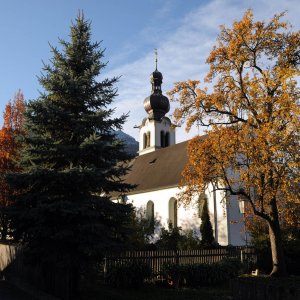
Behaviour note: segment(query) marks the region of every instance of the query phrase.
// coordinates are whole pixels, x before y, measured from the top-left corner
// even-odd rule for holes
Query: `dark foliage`
[[[300,251],[300,233],[298,229],[294,228],[289,228],[287,227],[282,229],[283,245],[283,249],[285,254],[286,266],[288,275],[296,275],[300,276],[300,259],[299,255]],[[258,259],[257,264],[257,268],[262,272],[268,274],[272,269],[272,261],[271,248],[269,240],[267,233],[267,227],[264,231],[263,229],[259,232],[251,232],[251,242],[253,246],[257,249]]]
[[[143,262],[137,261],[133,261],[131,262],[117,265],[111,268],[108,272],[106,280],[108,284],[115,287],[134,288],[139,287],[143,285],[145,279],[151,277],[152,273],[151,267],[147,264]]]
[[[201,237],[201,245],[204,247],[210,247],[215,245],[215,241],[214,239],[212,226],[209,215],[208,208],[207,199],[204,200],[203,208],[201,216],[201,223],[200,227]]]
[[[162,269],[162,273],[164,277],[168,282],[171,285],[177,286],[182,285],[190,287],[207,286],[213,286],[226,283],[231,279],[243,273],[244,267],[242,263],[238,259],[234,258],[228,258],[218,262],[210,264],[192,264],[180,265],[173,263],[167,263],[163,265]]]
[[[163,228],[161,230],[161,234],[160,239],[154,244],[158,250],[192,250],[201,248],[200,244],[200,240],[196,237],[193,236],[193,232],[192,231],[186,232],[182,232],[181,227],[177,227],[173,228],[171,227],[167,230]]]
[[[283,299],[298,300],[300,296],[300,277],[296,276],[289,276],[282,278],[278,278],[270,276],[253,276],[243,275],[231,281],[230,286],[231,293],[234,297],[235,300],[241,300],[264,299]]]
[[[154,233],[154,228],[158,226],[160,226],[160,222],[154,219],[155,218],[148,219],[145,215],[144,211],[140,209],[135,209],[134,213],[132,215],[132,233],[129,240],[128,247],[129,249],[134,250],[155,250],[156,246],[152,243],[151,243]]]

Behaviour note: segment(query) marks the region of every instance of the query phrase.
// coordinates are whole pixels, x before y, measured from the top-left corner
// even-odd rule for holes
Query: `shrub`
[[[184,281],[185,285],[192,287],[207,285],[207,281],[209,278],[209,274],[211,270],[211,265],[207,264],[190,264],[184,266],[185,276],[185,277]]]
[[[200,228],[201,236],[201,245],[205,247],[210,247],[215,245],[215,240],[213,235],[213,231],[208,210],[208,207],[207,198],[205,198],[201,216],[201,224]]]
[[[145,279],[151,277],[152,273],[151,267],[147,264],[143,262],[139,262],[135,261],[136,262],[131,262],[124,264],[120,264],[115,266],[108,270],[107,277],[107,283],[115,287],[138,287],[143,285]]]
[[[214,263],[210,264],[194,264],[178,265],[174,263],[169,263],[163,264],[162,269],[162,274],[166,280],[174,285],[178,286],[179,284],[184,285],[191,287],[204,286],[211,286],[225,283],[229,281],[229,279],[233,278],[239,275],[243,272],[243,265],[238,259],[232,258],[226,258],[219,262]]]
[[[175,263],[168,262],[163,264],[161,270],[161,274],[166,281],[167,281],[168,285],[178,287],[180,283],[182,276],[183,278],[185,274],[184,269],[184,267]]]
[[[200,240],[196,237],[193,235],[193,231],[184,231],[179,227],[174,227],[170,226],[168,231],[164,228],[162,228],[161,233],[160,239],[155,244],[158,250],[193,250],[201,248],[200,245]]]

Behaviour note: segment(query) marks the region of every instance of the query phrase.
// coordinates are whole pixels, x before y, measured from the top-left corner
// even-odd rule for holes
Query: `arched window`
[[[149,221],[149,225],[151,225],[148,227],[152,227],[153,231],[154,229],[154,219],[155,221],[154,212],[154,205],[153,200],[152,202],[151,200],[147,202],[146,209],[146,217]]]
[[[177,217],[177,200],[175,198],[171,198],[169,201],[169,226],[170,228],[174,228],[178,226]]]
[[[143,135],[143,148],[144,150],[147,146],[147,136],[145,132]]]
[[[164,131],[161,131],[160,134],[161,146],[162,148],[165,147],[165,135]]]
[[[165,147],[168,147],[170,143],[169,139],[170,141],[170,135],[168,131],[165,135],[165,142],[164,143]]]
[[[146,147],[150,147],[150,140],[151,136],[149,130],[147,133],[147,143]]]

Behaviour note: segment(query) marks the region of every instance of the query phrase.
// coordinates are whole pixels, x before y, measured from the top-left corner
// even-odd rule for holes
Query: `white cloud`
[[[208,69],[205,61],[215,42],[219,31],[219,26],[223,24],[230,26],[235,20],[239,20],[247,9],[251,8],[254,13],[255,19],[263,19],[268,20],[276,13],[286,10],[288,10],[288,14],[287,19],[294,25],[297,31],[300,26],[299,20],[300,6],[297,0],[282,1],[266,0],[239,1],[231,0],[214,0],[205,5],[201,5],[198,9],[192,11],[181,20],[177,20],[179,25],[175,31],[171,34],[162,36],[157,45],[159,56],[159,61],[158,68],[164,75],[163,91],[170,90],[174,82],[190,79],[198,79],[203,80]],[[119,84],[119,96],[116,103],[116,112],[117,114],[130,112],[130,116],[124,127],[124,131],[138,139],[138,129],[133,129],[133,126],[139,124],[146,115],[143,106],[143,101],[150,93],[151,88],[149,80],[149,75],[154,69],[154,57],[153,50],[149,48],[149,52],[142,56],[137,60],[123,65],[110,71],[106,76],[114,76],[122,74]],[[177,132],[177,141],[179,142],[190,138],[198,132],[195,128],[188,136],[181,127]],[[170,7],[166,6],[165,11],[165,15],[170,15]],[[154,32],[157,28],[153,28],[149,33]],[[149,28],[142,33],[146,38],[145,33]],[[174,108],[171,102],[171,112]],[[140,40],[140,44],[146,41]]]

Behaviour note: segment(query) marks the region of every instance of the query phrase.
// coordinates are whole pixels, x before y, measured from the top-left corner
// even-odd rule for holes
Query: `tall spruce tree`
[[[201,216],[201,223],[200,227],[201,237],[201,245],[205,247],[210,247],[214,245],[215,243],[212,226],[209,215],[208,208],[207,198],[204,198],[203,201],[204,201]]]
[[[114,110],[109,108],[117,93],[115,86],[118,78],[106,79],[99,82],[99,76],[106,64],[102,62],[103,54],[99,44],[91,42],[91,23],[86,21],[82,13],[70,27],[70,41],[59,40],[63,50],[50,46],[53,56],[49,64],[45,64],[39,81],[45,91],[40,94],[39,98],[28,103],[25,119],[25,126],[27,134],[26,143],[21,162],[23,172],[9,177],[10,184],[20,191],[16,197],[12,213],[14,217],[15,238],[21,242],[31,256],[47,264],[54,262],[70,268],[75,272],[91,258],[100,257],[105,250],[120,246],[125,240],[132,209],[129,205],[112,203],[107,195],[112,191],[123,192],[131,188],[119,179],[128,171],[122,162],[129,158],[124,149],[124,144],[116,138],[114,131],[121,128],[127,116],[113,117]]]

